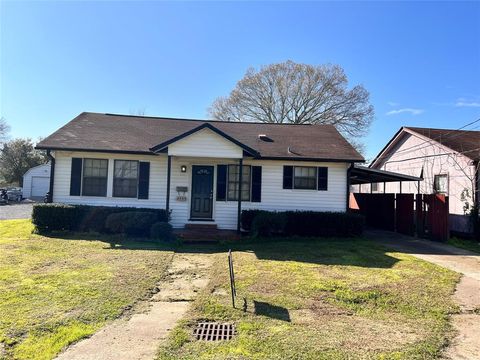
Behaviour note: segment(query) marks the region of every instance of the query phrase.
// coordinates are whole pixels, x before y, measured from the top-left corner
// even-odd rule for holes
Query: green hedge
[[[250,232],[254,236],[269,236],[273,235],[294,236],[334,236],[341,237],[360,236],[363,232],[365,220],[363,216],[355,213],[331,212],[297,211],[271,212],[260,210],[243,210],[241,220],[243,229]],[[279,222],[284,221],[283,227]]]
[[[129,207],[116,207],[58,204],[34,204],[32,214],[32,221],[35,227],[38,232],[46,232],[63,230],[72,231],[108,233],[110,232],[106,227],[106,220],[109,215],[124,212],[147,212],[155,214],[155,222],[169,222],[169,216],[164,209],[135,208]],[[147,234],[150,229],[148,227]]]

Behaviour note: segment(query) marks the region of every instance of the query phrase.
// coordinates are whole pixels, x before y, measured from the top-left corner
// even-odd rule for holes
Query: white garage
[[[50,163],[47,163],[34,167],[30,169],[24,174],[23,179],[23,198],[33,198],[39,199],[44,197],[49,190],[50,176]]]

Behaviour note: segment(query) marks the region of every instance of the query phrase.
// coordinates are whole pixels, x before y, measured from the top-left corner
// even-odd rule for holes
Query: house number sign
[[[177,196],[176,200],[179,201],[183,202],[187,201],[187,197],[186,194],[188,191],[188,187],[184,186],[177,186],[176,189],[178,195]]]

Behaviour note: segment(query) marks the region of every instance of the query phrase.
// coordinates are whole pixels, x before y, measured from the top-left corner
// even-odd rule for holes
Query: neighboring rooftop
[[[431,139],[455,151],[463,154],[467,157],[473,160],[480,160],[480,131],[464,130],[434,129],[436,128],[405,127],[408,129]]]
[[[332,125],[302,125],[241,122],[231,122],[153,117],[94,113],[84,112],[36,145],[38,149],[99,151],[153,154],[152,149],[156,146],[195,129],[203,124],[207,123],[226,135],[249,148],[255,150],[261,158],[271,158],[305,160],[354,161],[363,162],[364,158],[348,143]],[[270,140],[261,139],[258,135],[265,135]]]

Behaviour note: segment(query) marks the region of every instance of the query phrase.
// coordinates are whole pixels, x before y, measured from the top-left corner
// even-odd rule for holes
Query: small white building
[[[474,200],[478,201],[480,148],[480,131],[475,131],[406,127],[402,127],[380,152],[370,165],[370,168],[384,170],[423,178],[422,182],[406,182],[378,183],[361,185],[360,189],[356,186],[355,192],[390,193],[400,193],[443,194],[449,197],[449,226],[451,231],[463,233],[471,232],[469,218],[465,214],[466,206],[471,208]]]
[[[50,163],[47,163],[30,168],[23,176],[23,197],[31,199],[39,199],[44,197],[49,190],[50,178]]]

